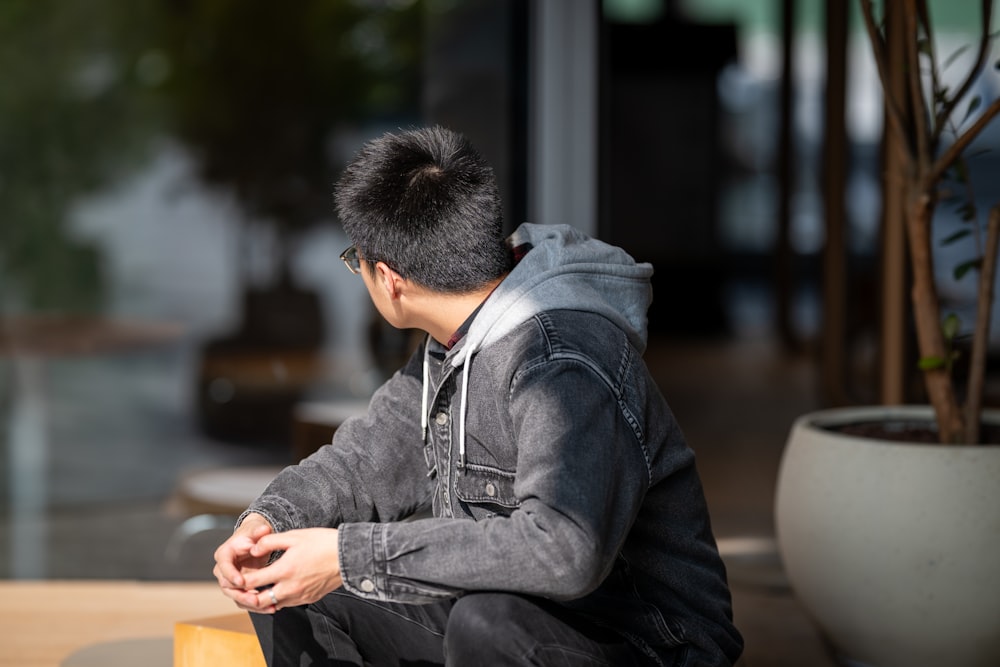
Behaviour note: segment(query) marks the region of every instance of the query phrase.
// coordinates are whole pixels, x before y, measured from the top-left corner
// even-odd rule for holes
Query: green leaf
[[[958,49],[953,53],[943,62],[942,69],[947,69],[959,56],[970,48],[970,44],[966,44]]]
[[[952,313],[946,316],[942,324],[942,327],[945,338],[949,341],[953,340],[959,331],[961,324],[960,318],[956,314]]]
[[[969,260],[956,266],[953,272],[953,275],[956,280],[961,280],[970,270],[979,268],[983,262],[978,257],[977,259]]]
[[[946,363],[944,359],[940,357],[924,357],[918,360],[918,366],[920,370],[925,371],[938,369],[946,367]]]
[[[982,98],[979,94],[971,99],[965,115],[961,123],[964,124],[969,118],[981,105],[982,101]]]
[[[955,173],[955,180],[960,183],[968,183],[968,171],[964,161],[960,161],[954,165]]]
[[[961,239],[971,235],[971,230],[967,229],[962,229],[950,235],[941,241],[940,243],[942,246],[946,246],[952,244]]]
[[[975,205],[971,202],[967,202],[960,206],[955,211],[960,214],[962,220],[966,222],[972,221],[976,218],[977,212]]]

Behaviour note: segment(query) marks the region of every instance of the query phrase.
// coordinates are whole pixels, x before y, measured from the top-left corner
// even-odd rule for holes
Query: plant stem
[[[980,414],[985,373],[986,360],[997,260],[997,253],[1000,246],[1000,205],[996,205],[991,210],[989,218],[986,245],[979,277],[976,324],[971,355],[967,395],[965,409],[965,442],[971,444],[978,443],[980,439]]]
[[[925,176],[925,187],[929,188],[934,187],[941,178],[946,170],[951,167],[966,148],[993,119],[1000,111],[1000,98],[996,98],[983,112],[972,125],[954,140],[936,161],[933,167]]]
[[[912,269],[912,299],[917,337],[921,357],[948,359],[948,351],[941,325],[939,300],[936,288],[930,237],[930,228],[936,203],[932,194],[911,185],[906,222]],[[951,373],[946,367],[938,367],[923,371],[926,390],[937,419],[939,435],[942,443],[956,443],[961,441],[964,434],[963,413],[960,408]]]
[[[889,85],[891,78],[888,60],[888,48],[885,37],[879,30],[874,15],[874,8],[871,0],[861,0],[862,15],[872,48],[875,62],[883,88],[884,96],[884,102],[886,106],[891,128],[900,135],[900,144],[906,148],[910,156],[914,150],[907,130],[908,125],[900,100],[892,92]]]
[[[974,64],[967,73],[965,78],[955,94],[948,99],[938,111],[935,129],[934,143],[936,144],[945,125],[945,121],[950,118],[956,106],[969,92],[981,73],[987,62],[992,44],[992,39],[990,34],[992,21],[993,0],[981,0],[981,32],[979,38],[978,52]]]
[[[906,41],[907,76],[909,87],[909,108],[915,131],[917,164],[921,173],[925,172],[926,167],[933,163],[934,151],[930,142],[931,132],[927,103],[921,77],[920,60],[918,40],[914,38]],[[926,14],[923,0],[908,0],[904,14],[907,33],[915,37],[919,35],[918,14]]]

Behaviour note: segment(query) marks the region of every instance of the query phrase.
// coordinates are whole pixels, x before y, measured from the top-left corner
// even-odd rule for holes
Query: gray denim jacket
[[[742,638],[732,623],[731,600],[691,449],[642,361],[652,267],[634,262],[626,253],[563,226],[522,225],[510,239],[531,248],[478,312],[467,335],[450,351],[431,339],[373,396],[367,414],[344,422],[329,445],[279,475],[249,509],[267,517],[277,531],[316,526],[338,527],[344,587],[359,596],[420,604],[477,590],[508,591],[550,598],[620,632],[659,665],[732,665],[742,650]],[[401,521],[419,509],[433,508],[433,518]]]

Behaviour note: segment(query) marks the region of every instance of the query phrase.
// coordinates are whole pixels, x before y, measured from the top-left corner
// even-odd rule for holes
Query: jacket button
[[[365,578],[360,583],[360,587],[362,591],[366,593],[372,593],[375,589],[375,584],[371,579]]]
[[[448,416],[447,413],[442,411],[437,414],[435,418],[436,423],[440,426],[442,426],[446,424],[448,420]]]
[[[496,496],[497,490],[495,486],[492,482],[488,482],[485,487],[485,491],[488,496],[492,498]]]

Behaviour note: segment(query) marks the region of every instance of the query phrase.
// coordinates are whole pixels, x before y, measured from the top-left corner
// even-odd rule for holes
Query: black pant
[[[251,615],[269,667],[301,667],[307,665],[394,667],[425,667],[433,665],[501,667],[505,665],[622,666],[652,664],[615,633],[595,625],[545,600],[500,593],[476,593],[434,604],[410,605],[366,600],[338,590],[312,605],[282,609],[274,615]]]

